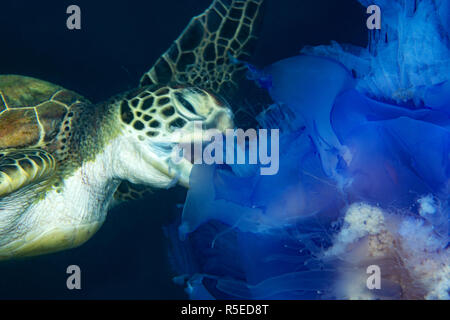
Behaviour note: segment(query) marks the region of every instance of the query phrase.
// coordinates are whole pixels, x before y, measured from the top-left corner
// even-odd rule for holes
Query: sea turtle
[[[192,19],[181,35],[142,78],[138,88],[115,97],[105,102],[94,105],[78,94],[47,82],[23,76],[0,75],[0,260],[49,253],[78,246],[88,240],[102,225],[119,186],[130,189],[131,184],[160,188],[170,187],[176,182],[187,187],[192,164],[186,159],[174,164],[170,156],[173,148],[180,140],[193,138],[193,121],[202,121],[204,126],[225,130],[233,126],[233,114],[223,97],[231,96],[245,73],[245,66],[239,62],[249,54],[263,0],[215,0],[204,13]]]

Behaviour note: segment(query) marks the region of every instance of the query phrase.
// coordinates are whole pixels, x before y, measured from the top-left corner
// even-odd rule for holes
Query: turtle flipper
[[[202,14],[193,18],[182,34],[172,45],[167,52],[163,54],[149,72],[144,75],[141,80],[141,86],[156,85],[163,85],[173,83],[194,85],[227,96],[236,89],[238,81],[245,75],[246,67],[240,61],[249,56],[253,41],[256,37],[261,7],[264,0],[214,0],[211,6]]]
[[[22,150],[0,150],[0,197],[3,197],[31,184],[38,183],[47,179],[52,176],[56,168],[56,161],[50,153],[40,149],[26,149]]]
[[[138,200],[148,195],[153,193],[153,188],[145,186],[133,184],[127,181],[122,181],[115,193],[113,199],[113,203],[112,201],[111,207],[115,207],[121,203],[129,201]]]

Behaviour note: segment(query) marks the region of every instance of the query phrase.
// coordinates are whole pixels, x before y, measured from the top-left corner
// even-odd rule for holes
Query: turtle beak
[[[204,147],[212,142],[211,137],[207,130],[214,129],[223,134],[228,129],[233,128],[233,115],[230,109],[226,108],[222,108],[215,112],[203,121],[193,121],[187,126],[172,133],[170,137],[156,141],[152,141],[151,146],[152,150],[152,154],[156,155],[156,158],[152,159],[152,165],[159,171],[174,181],[167,187],[172,187],[177,183],[189,189],[189,180],[191,171],[194,163],[197,157],[202,157]],[[165,159],[165,161],[159,162],[155,159]],[[201,150],[199,155],[197,150]]]
[[[189,181],[191,170],[192,172],[193,165],[191,162],[186,159],[182,159],[178,165],[177,166],[176,170],[176,174],[171,177],[175,180],[173,181],[186,188],[189,188]]]
[[[165,176],[169,177],[173,181],[166,187],[169,188],[177,184],[179,184],[187,188],[189,187],[189,178],[193,165],[188,159],[181,157],[174,157],[175,154],[173,150],[178,145],[171,142],[164,142],[154,143],[151,144],[151,152],[145,160]],[[162,159],[166,160],[161,161]]]

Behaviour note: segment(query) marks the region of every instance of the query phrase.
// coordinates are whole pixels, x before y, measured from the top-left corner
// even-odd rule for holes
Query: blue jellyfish
[[[187,199],[179,222],[167,228],[173,265],[180,276],[176,278],[177,283],[183,284],[192,299],[267,299],[430,298],[447,299],[450,287],[448,239],[450,203],[450,95],[449,6],[447,1],[439,0],[395,1],[375,0],[384,12],[382,31],[371,31],[371,42],[366,49],[336,44],[304,49],[301,55],[285,59],[258,71],[250,70],[255,81],[260,81],[275,103],[257,117],[262,128],[281,128],[279,143],[279,170],[277,174],[265,176],[247,165],[196,165],[192,171]],[[382,289],[375,294],[366,288],[366,268],[369,264],[381,266],[387,275],[382,282]]]

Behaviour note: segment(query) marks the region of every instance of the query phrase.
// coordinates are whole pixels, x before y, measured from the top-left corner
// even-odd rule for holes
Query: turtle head
[[[122,177],[134,183],[151,185],[157,187],[166,187],[176,182],[187,187],[189,183],[189,177],[192,166],[191,160],[183,159],[173,162],[175,148],[186,144],[204,142],[205,137],[198,128],[201,123],[201,129],[216,129],[222,132],[233,127],[233,115],[226,102],[206,90],[193,87],[172,87],[167,86],[156,89],[144,88],[120,101],[120,121],[124,129],[126,144],[117,152],[121,153],[121,165],[125,170]]]

